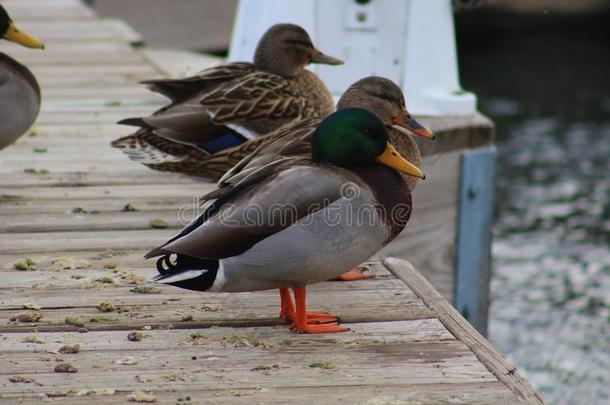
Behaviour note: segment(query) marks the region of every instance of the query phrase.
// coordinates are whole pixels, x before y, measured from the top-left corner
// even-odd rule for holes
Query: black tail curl
[[[165,282],[174,286],[186,289],[198,291],[205,291],[213,286],[220,264],[218,259],[205,259],[193,257],[185,255],[172,253],[164,255],[157,260],[156,265],[159,275],[153,278],[153,281],[162,282],[175,276],[179,278],[172,282]],[[190,277],[179,279],[180,273],[192,271],[195,270],[195,274]]]
[[[214,259],[205,259],[179,254],[171,253],[160,257],[156,262],[156,266],[158,273],[164,276],[174,273],[190,270],[199,270],[203,269],[210,270],[216,270],[218,267],[218,260]]]

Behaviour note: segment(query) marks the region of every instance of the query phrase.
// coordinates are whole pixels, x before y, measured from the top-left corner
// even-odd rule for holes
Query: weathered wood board
[[[128,45],[137,36],[120,24],[100,20],[78,0],[0,0],[32,34],[49,35],[51,45],[44,53],[14,48],[6,49],[38,73],[45,98],[42,113],[33,133],[0,153],[0,404],[52,402],[111,404],[147,399],[170,404],[221,403],[415,403],[477,404],[542,402],[515,370],[481,337],[405,262],[369,263],[376,279],[349,283],[327,282],[309,287],[309,304],[315,309],[333,312],[350,329],[349,333],[320,336],[293,335],[278,317],[277,291],[235,294],[202,294],[146,283],[155,272],[153,264],[142,259],[144,252],[163,241],[196,214],[196,198],[211,186],[184,176],[155,172],[128,161],[120,152],[111,150],[108,142],[129,130],[113,125],[116,119],[147,112],[159,105],[160,99],[135,84],[139,78],[159,75],[145,57]],[[55,373],[57,365],[72,363],[77,373]],[[62,345],[79,344],[79,353],[62,353]],[[134,330],[144,334],[140,341],[129,341],[127,335]],[[445,157],[437,166],[451,169],[456,161]],[[152,219],[164,219],[167,229],[152,228]],[[412,243],[424,250],[427,244],[414,238]],[[450,205],[451,201],[436,201],[437,205]],[[428,191],[421,185],[422,199]]]

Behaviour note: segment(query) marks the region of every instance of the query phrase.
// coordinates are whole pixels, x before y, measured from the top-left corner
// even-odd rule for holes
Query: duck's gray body
[[[346,181],[341,175],[332,179],[337,188],[347,190],[345,195],[354,191],[354,195],[341,196],[324,208],[308,215],[287,228],[264,239],[242,254],[221,260],[216,279],[209,291],[226,291],[231,292],[261,290],[285,287],[300,287],[334,278],[356,266],[380,250],[391,235],[374,205],[374,197],[370,191],[355,183]],[[312,177],[324,175],[328,177],[328,173],[312,173]],[[313,182],[303,187],[315,187],[317,183]],[[302,170],[304,168],[296,167],[290,170]]]
[[[27,131],[34,123],[39,113],[41,100],[40,88],[33,74],[24,66],[5,54],[0,53],[0,150],[14,142]]]
[[[173,253],[206,259],[216,255],[218,267],[212,284],[205,290],[215,292],[233,292],[263,290],[284,287],[304,287],[309,284],[334,278],[364,261],[381,249],[393,236],[381,212],[373,191],[357,176],[346,170],[337,168],[331,171],[315,166],[302,165],[287,169],[255,192],[248,193],[223,206],[220,212],[187,234],[161,247],[154,255]],[[192,269],[186,272],[160,277],[158,281],[176,285],[177,281],[196,278],[198,273],[204,276],[206,269]],[[287,207],[299,219],[286,226],[281,207]],[[234,252],[223,244],[249,246],[239,252]],[[183,288],[198,289],[196,285],[182,284]]]

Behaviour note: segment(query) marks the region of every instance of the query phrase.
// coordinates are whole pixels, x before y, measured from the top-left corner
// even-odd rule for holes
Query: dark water
[[[610,30],[610,14],[574,17],[543,15],[521,18],[511,15],[477,13],[457,18],[462,85],[479,96],[479,108],[497,123],[498,169],[493,251],[494,263],[490,333],[493,343],[514,362],[550,404],[608,404],[610,395]]]

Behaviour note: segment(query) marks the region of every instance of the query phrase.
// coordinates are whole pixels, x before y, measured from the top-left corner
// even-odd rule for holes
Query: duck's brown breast
[[[299,95],[305,101],[304,108],[302,112],[302,118],[318,117],[322,118],[333,112],[335,108],[332,96],[328,88],[316,74],[304,69],[303,73],[293,78],[294,86],[298,91]]]
[[[281,78],[290,82],[289,91],[290,95],[296,103],[293,103],[293,110],[287,116],[274,118],[265,118],[253,120],[249,120],[243,125],[260,134],[266,134],[292,122],[298,121],[309,118],[323,118],[334,111],[334,102],[331,93],[323,82],[312,72],[306,70],[302,73],[292,78]]]
[[[388,243],[396,237],[406,226],[411,215],[412,209],[412,201],[411,194],[402,175],[395,170],[379,164],[374,164],[366,166],[360,167],[353,170],[361,180],[371,188],[375,197],[378,211],[390,231],[390,235],[386,243]]]

